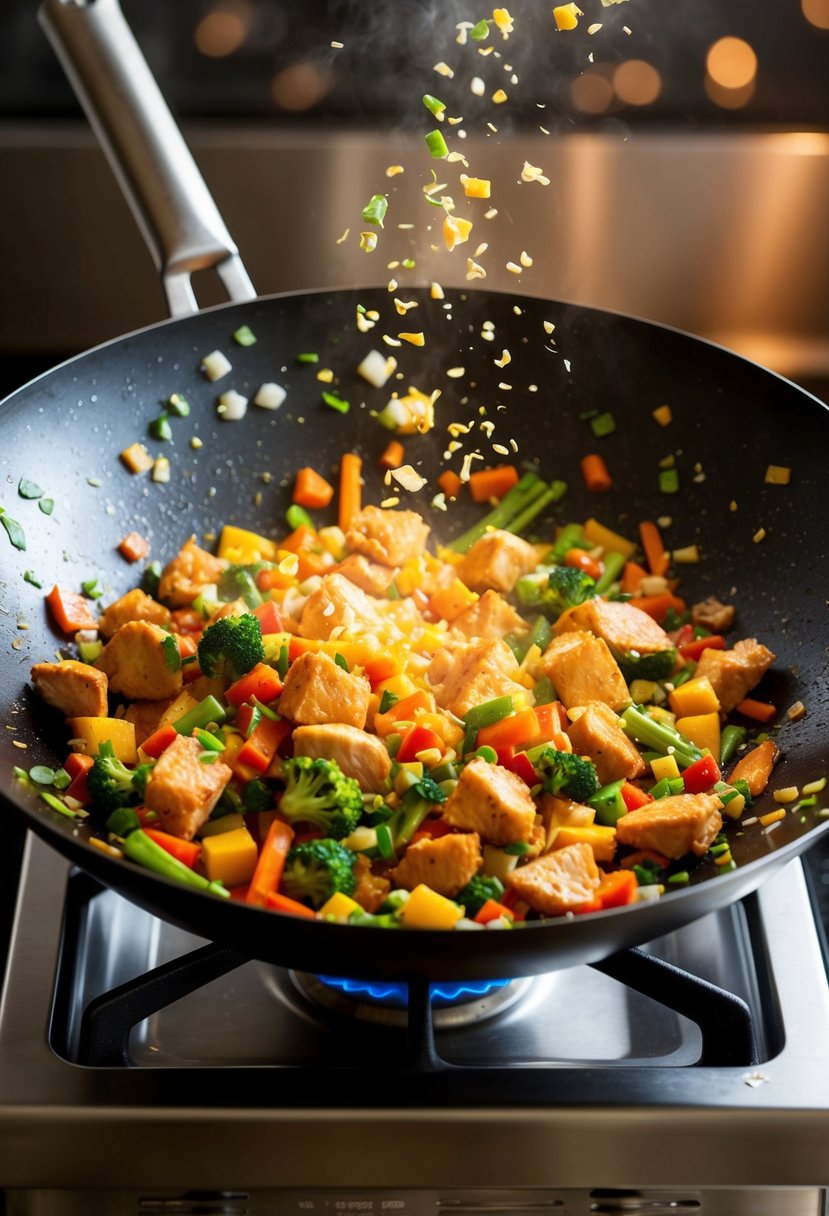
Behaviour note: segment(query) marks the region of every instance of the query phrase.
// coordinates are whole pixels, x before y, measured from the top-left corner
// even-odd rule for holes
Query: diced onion
[[[208,379],[213,382],[218,380],[231,371],[232,365],[226,356],[220,350],[216,350],[203,357],[201,364],[201,369]]]
[[[218,399],[217,412],[225,421],[237,421],[244,417],[247,411],[248,399],[237,391],[231,389],[222,394]]]
[[[283,403],[286,397],[286,390],[278,384],[271,382],[265,382],[259,388],[253,400],[254,404],[259,407],[274,410],[279,408]]]

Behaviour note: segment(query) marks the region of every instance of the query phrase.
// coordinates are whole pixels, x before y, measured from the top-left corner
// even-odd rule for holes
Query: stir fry
[[[81,628],[79,658],[34,665],[31,678],[38,695],[66,716],[70,740],[59,801],[68,813],[88,813],[99,829],[98,846],[182,883],[286,914],[387,927],[513,927],[532,919],[593,912],[656,896],[689,882],[689,871],[710,853],[717,868],[733,867],[722,818],[737,820],[766,786],[778,753],[769,737],[749,747],[745,724],[757,703],[747,697],[775,659],[755,638],[726,641],[736,610],[711,598],[689,609],[677,593],[655,524],[641,525],[647,565],[640,565],[635,544],[593,520],[567,525],[536,545],[497,525],[499,507],[451,546],[430,548],[430,527],[412,510],[365,507],[355,510],[344,529],[301,524],[279,543],[236,527],[224,527],[215,556],[190,538],[146,590],[136,588],[109,605],[97,620],[72,620],[73,605],[55,588],[48,601],[64,628]]]

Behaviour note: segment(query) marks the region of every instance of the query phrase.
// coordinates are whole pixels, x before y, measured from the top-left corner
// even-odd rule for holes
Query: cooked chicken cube
[[[380,792],[384,789],[391,770],[391,759],[385,746],[380,739],[355,726],[334,722],[324,724],[299,726],[293,731],[294,755],[333,759],[347,776],[356,779],[364,792]]]
[[[567,709],[584,705],[589,701],[602,701],[615,711],[630,704],[631,699],[627,684],[605,640],[585,631],[566,632],[553,640],[545,651],[539,664],[541,672],[551,680],[561,701]]]
[[[538,564],[538,556],[534,546],[509,532],[494,528],[475,542],[464,557],[457,570],[458,577],[471,589],[479,591],[490,589],[503,592],[511,591],[518,579],[526,574]]]
[[[723,604],[714,597],[709,595],[705,600],[693,605],[691,611],[691,621],[693,625],[698,626],[716,633],[724,633],[732,624],[736,614],[735,606]]]
[[[337,566],[336,571],[369,595],[382,598],[386,596],[389,587],[398,571],[394,568],[371,561],[361,554],[352,553]]]
[[[499,696],[512,695],[523,701],[526,697],[526,691],[515,679],[519,670],[514,655],[502,639],[490,639],[459,648],[452,652],[445,651],[436,653],[428,672],[437,705],[462,718],[471,708]]]
[[[592,899],[602,879],[591,846],[585,843],[577,843],[544,855],[524,865],[520,865],[506,877],[506,886],[516,892],[534,910],[544,915],[559,915],[583,905]]]
[[[353,868],[356,880],[356,887],[351,897],[367,912],[372,913],[376,912],[388,894],[391,885],[389,880],[373,873],[370,860],[362,854],[358,854]]]
[[[715,690],[722,712],[727,715],[755,686],[773,663],[776,656],[756,639],[751,638],[739,641],[729,650],[717,650],[710,648],[704,650],[697,665],[695,675],[699,677],[706,676]]]
[[[390,510],[368,505],[353,518],[351,525],[346,534],[346,542],[349,549],[383,565],[391,567],[401,565],[408,559],[419,557],[424,551],[430,528],[417,512],[406,510]]]
[[[643,848],[651,849],[671,859],[678,859],[690,853],[703,857],[722,828],[721,801],[717,795],[709,793],[675,795],[656,800],[641,809],[629,812],[618,820],[616,825],[618,842],[638,849]]]
[[[200,762],[204,750],[196,738],[179,736],[164,751],[151,771],[147,784],[144,799],[146,807],[156,812],[161,829],[190,840],[207,820],[232,776],[231,769],[219,759],[210,764]]]
[[[365,678],[346,671],[335,663],[331,657],[322,652],[308,652],[294,661],[288,670],[279,703],[279,712],[297,725],[313,725],[336,723],[362,728],[365,724],[371,693],[369,682]]]
[[[653,653],[672,648],[673,644],[670,637],[652,617],[638,608],[626,602],[592,599],[568,610],[560,616],[554,627],[554,632],[559,635],[573,630],[586,631],[603,639],[611,649],[619,653],[634,651],[641,655]]]
[[[524,633],[528,627],[526,622],[512,606],[495,590],[486,590],[478,600],[463,611],[452,621],[452,628],[467,638],[487,639],[495,637],[503,637],[509,632]]]
[[[604,785],[620,778],[634,778],[645,774],[647,767],[635,744],[625,732],[615,712],[603,701],[591,701],[567,730],[574,752],[588,756],[595,765],[600,782]]]
[[[170,610],[137,587],[122,596],[105,610],[99,621],[99,632],[106,638],[110,638],[122,625],[135,620],[144,620],[160,626],[169,626],[171,614]]]
[[[67,717],[105,717],[108,712],[107,694],[108,682],[106,674],[87,664],[74,660],[65,660],[54,663],[39,663],[34,665],[31,672],[32,682],[36,691],[45,702],[61,711]]]
[[[162,700],[176,695],[182,687],[182,675],[180,667],[174,671],[169,663],[165,643],[174,642],[173,636],[159,626],[146,621],[131,621],[120,627],[104,648],[97,661],[97,667],[108,676],[110,691],[120,693],[129,699]]]
[[[162,717],[169,706],[173,704],[172,698],[163,700],[138,700],[130,702],[123,717],[134,725],[135,731],[136,746],[140,746],[159,728]]]
[[[195,538],[191,537],[185,544],[174,559],[163,569],[159,584],[159,598],[175,607],[188,606],[204,587],[216,582],[229,564],[225,559],[216,557],[198,546],[195,542]]]
[[[333,573],[324,577],[305,602],[300,621],[299,632],[301,636],[327,640],[335,629],[351,634],[377,628],[380,623],[376,601],[342,574]]]
[[[390,873],[394,885],[411,891],[422,882],[441,895],[452,898],[477,874],[482,864],[482,858],[479,835],[474,833],[452,833],[433,839],[426,838],[409,845],[402,860]]]
[[[476,832],[488,843],[495,845],[511,844],[518,841],[529,842],[532,835],[536,817],[536,807],[525,782],[515,774],[500,765],[489,763],[480,756],[469,762],[462,771],[455,788],[442,808],[444,821],[453,827]]]

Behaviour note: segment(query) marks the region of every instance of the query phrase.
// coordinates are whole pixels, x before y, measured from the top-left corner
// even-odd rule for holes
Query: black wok
[[[333,471],[344,449],[364,456],[366,502],[385,496],[376,463],[389,436],[370,415],[388,395],[369,388],[353,369],[378,339],[354,329],[357,305],[378,310],[391,328],[389,293],[374,289],[250,299],[168,321],[98,347],[24,386],[0,407],[0,440],[6,472],[1,503],[24,527],[28,548],[17,552],[1,536],[3,577],[0,658],[0,787],[4,804],[21,812],[28,826],[79,866],[149,910],[188,929],[261,959],[307,971],[386,977],[473,978],[524,976],[601,958],[621,948],[651,939],[746,895],[783,864],[810,846],[829,825],[813,810],[788,815],[778,830],[729,827],[736,870],[720,875],[709,858],[693,870],[691,885],[655,901],[588,916],[537,923],[506,933],[389,932],[299,920],[194,893],[100,851],[86,842],[90,829],[51,811],[13,775],[14,766],[57,765],[65,755],[65,728],[34,696],[28,683],[29,667],[66,645],[48,619],[42,596],[55,581],[73,587],[95,577],[108,589],[106,603],[135,585],[139,572],[119,558],[115,546],[133,528],[151,540],[151,557],[166,561],[192,532],[203,538],[232,522],[277,537],[284,532],[285,486],[303,463]],[[503,294],[449,291],[441,303],[419,290],[418,325],[426,334],[426,348],[397,350],[404,384],[442,391],[437,429],[407,443],[407,457],[434,482],[446,441],[445,423],[472,418],[478,403],[488,404],[500,442],[516,439],[520,456],[570,488],[539,530],[591,516],[634,537],[639,519],[671,515],[670,545],[699,544],[703,561],[689,568],[681,590],[692,600],[715,594],[738,604],[738,636],[757,636],[778,654],[760,694],[783,708],[802,700],[806,718],[782,723],[777,739],[783,755],[774,784],[799,786],[826,772],[827,685],[825,612],[829,589],[823,501],[829,413],[824,405],[791,383],[716,346],[652,323],[560,303]],[[216,416],[216,394],[227,385],[250,397],[263,381],[279,381],[289,394],[278,413],[253,408],[237,423]],[[127,474],[117,454],[137,439],[172,462],[169,484]],[[338,374],[337,391],[353,405],[345,416],[322,406],[314,368],[296,363],[296,354],[310,349]],[[149,440],[145,428],[173,391],[191,401],[191,417],[175,420],[173,443]],[[578,460],[598,444],[613,475],[614,488],[601,496],[584,490]],[[456,535],[474,516],[463,509],[431,512],[427,490],[415,500],[440,537]],[[229,354],[234,371],[216,386],[198,371],[202,356],[217,348]],[[50,517],[15,492],[19,477],[37,480],[57,505]],[[657,462],[676,452],[682,491],[671,498],[658,491]],[[617,431],[596,442],[583,415],[596,408],[614,413]],[[787,488],[763,484],[768,463],[792,467]],[[666,431],[655,424],[650,411],[668,402],[675,420]],[[246,323],[258,342],[242,350],[230,336]],[[514,356],[506,371],[492,362],[504,347]],[[495,325],[495,343],[481,338],[484,321]],[[446,378],[446,369],[465,366],[463,379]],[[44,582],[42,591],[23,579],[26,570]],[[555,345],[544,328],[555,323]]]

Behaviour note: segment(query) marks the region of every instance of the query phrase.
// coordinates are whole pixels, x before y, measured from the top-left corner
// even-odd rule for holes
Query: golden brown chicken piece
[[[512,695],[523,702],[527,695],[526,690],[517,681],[518,665],[512,652],[502,639],[491,639],[458,648],[452,652],[444,651],[437,653],[430,666],[428,674],[438,706],[462,718],[472,707],[502,695]]]
[[[613,710],[621,709],[631,702],[629,690],[622,674],[605,641],[586,631],[566,632],[553,639],[545,651],[539,665],[541,672],[551,680],[561,701],[567,709],[593,701],[602,701]]]
[[[204,587],[216,582],[229,564],[226,560],[215,556],[195,544],[195,537],[191,537],[178,553],[164,569],[160,578],[158,595],[159,599],[175,607],[188,606]]]
[[[357,727],[339,722],[298,726],[293,733],[294,755],[334,759],[345,775],[356,779],[364,792],[380,792],[385,788],[391,769],[391,759],[386,747],[380,739]]]
[[[349,549],[385,566],[400,566],[408,559],[419,557],[424,551],[430,528],[417,512],[406,510],[393,510],[367,506],[354,517],[345,538]]]
[[[169,609],[138,588],[125,594],[108,607],[101,616],[98,626],[100,634],[109,639],[122,625],[135,620],[144,620],[165,627],[169,625],[171,615]]]
[[[534,568],[539,560],[535,547],[508,531],[493,529],[477,540],[464,557],[457,570],[458,576],[472,590],[483,591],[490,589],[502,592],[510,592],[518,579]]]
[[[525,782],[515,774],[500,765],[489,763],[481,757],[475,757],[463,768],[455,788],[442,808],[444,822],[454,827],[478,833],[488,844],[503,845],[521,841],[528,842],[532,835],[536,817],[536,807]]]
[[[34,664],[31,673],[32,682],[37,693],[46,703],[58,709],[67,717],[105,717],[108,712],[107,692],[108,682],[106,674],[87,664],[74,660],[64,660],[59,662]]]
[[[694,676],[708,678],[718,698],[722,713],[727,714],[753,689],[773,663],[776,655],[755,639],[751,638],[739,641],[729,650],[706,649],[702,652]]]
[[[146,621],[131,621],[120,627],[104,648],[97,661],[97,667],[108,676],[110,691],[121,694],[129,699],[160,700],[175,696],[182,688],[182,673],[180,667],[174,671],[169,664],[165,644],[175,643],[174,637],[159,626]]]
[[[278,708],[280,713],[297,725],[315,725],[327,723],[342,723],[362,729],[366,720],[371,692],[368,680],[343,670],[324,652],[308,652],[295,660],[288,669]]]
[[[603,786],[622,777],[633,778],[643,775],[648,769],[635,744],[626,734],[617,715],[603,701],[591,701],[568,729],[568,734],[575,752],[589,757],[595,764],[600,782]]]
[[[506,877],[506,886],[513,890],[535,910],[544,915],[560,915],[592,900],[601,880],[600,872],[596,864],[592,848],[587,843],[577,843],[544,855],[524,865],[520,865]]]
[[[390,874],[394,885],[411,891],[420,884],[424,883],[440,894],[452,899],[465,886],[481,867],[482,859],[479,836],[475,833],[452,833],[433,839],[424,839],[408,846],[402,860]]]
[[[516,610],[495,590],[486,590],[478,600],[463,611],[452,621],[452,629],[468,639],[490,639],[495,637],[502,638],[508,633],[522,633],[527,631],[528,625]]]
[[[678,859],[690,853],[703,857],[722,828],[721,801],[717,795],[709,793],[681,794],[658,799],[644,807],[627,813],[616,822],[618,842],[637,848],[652,849],[672,859]]]
[[[205,751],[195,737],[178,736],[160,756],[150,774],[145,793],[145,805],[159,816],[159,825],[163,830],[190,840],[207,820],[232,776],[231,769],[219,759],[210,764],[203,764],[200,758]]]

